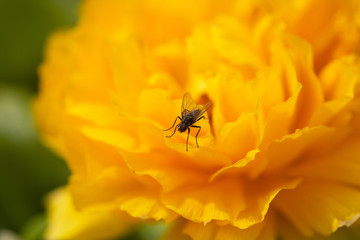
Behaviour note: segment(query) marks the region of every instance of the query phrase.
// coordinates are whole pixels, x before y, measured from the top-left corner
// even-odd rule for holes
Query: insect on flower
[[[192,124],[194,124],[200,120],[204,118],[203,114],[208,110],[211,105],[211,102],[207,102],[206,104],[202,105],[196,105],[189,92],[186,92],[183,97],[181,109],[181,117],[177,116],[172,126],[168,129],[167,129],[163,131],[167,131],[171,129],[175,126],[177,120],[180,119],[181,122],[174,127],[174,132],[169,136],[165,136],[168,138],[172,137],[175,133],[177,128],[180,133],[181,133],[187,130],[188,130],[188,134],[186,142],[186,151],[188,151],[188,142],[190,131],[190,127],[197,128],[199,129],[196,135],[196,142],[198,149],[199,147],[197,140],[197,137],[201,129],[201,126],[196,126]]]

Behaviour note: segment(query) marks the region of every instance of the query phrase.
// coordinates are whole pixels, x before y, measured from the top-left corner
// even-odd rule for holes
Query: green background
[[[30,240],[41,239],[41,234],[46,225],[44,210],[44,196],[53,189],[66,183],[70,173],[63,160],[59,158],[41,144],[35,129],[30,109],[31,102],[37,92],[38,80],[37,69],[43,58],[43,48],[47,38],[54,30],[68,28],[75,24],[80,0],[0,0],[0,240],[5,229],[8,234]],[[165,229],[161,223],[155,226],[142,225],[124,239],[152,240],[158,239]],[[332,239],[360,239],[360,228],[343,228],[330,238]]]
[[[44,195],[53,189],[66,183],[69,173],[65,163],[41,144],[35,130],[30,109],[30,104],[37,91],[37,68],[43,57],[43,47],[49,34],[59,28],[68,28],[75,24],[79,0],[0,0],[0,230],[10,230],[24,239],[41,239],[40,235],[46,223],[44,216]]]
[[[38,80],[37,69],[43,58],[44,45],[51,33],[57,30],[70,28],[76,24],[80,0],[0,0],[0,240],[16,237],[29,240],[42,239],[42,233],[46,226],[46,222],[44,210],[44,198],[48,192],[66,183],[70,173],[64,161],[42,145],[36,132],[30,108],[32,102],[38,91]],[[120,239],[129,240],[153,240],[158,239],[165,229],[163,225],[159,224],[150,226],[145,224],[140,226],[128,235]]]

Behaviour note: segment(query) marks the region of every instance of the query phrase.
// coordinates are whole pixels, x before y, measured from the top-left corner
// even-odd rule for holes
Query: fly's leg
[[[206,117],[203,116],[199,118],[194,122],[197,122],[202,119]]]
[[[201,129],[201,126],[192,126],[190,127],[198,128],[199,128],[199,129],[196,135],[196,143],[198,148],[199,148],[198,141],[197,142],[197,137]]]
[[[172,126],[173,127],[171,127],[168,129],[162,131],[167,131],[174,127],[178,118],[179,120],[180,118],[180,122],[182,119],[178,116],[175,120]],[[165,136],[168,138],[172,137],[175,133],[176,132],[176,128],[175,127],[173,133],[169,136]]]
[[[212,120],[211,119],[213,118],[205,118],[205,116],[203,116],[201,117],[194,122],[196,122],[202,119]]]
[[[180,119],[181,122],[182,119],[182,117],[181,119],[178,115],[174,122],[172,126],[173,127],[171,127],[168,129],[162,131],[167,131],[174,127],[177,120],[178,119]]]
[[[190,132],[190,128],[188,128],[188,134],[186,144],[186,151],[188,151],[188,141]]]
[[[173,132],[170,136],[166,136],[167,138],[171,138],[175,133],[176,132],[176,128],[175,127]]]

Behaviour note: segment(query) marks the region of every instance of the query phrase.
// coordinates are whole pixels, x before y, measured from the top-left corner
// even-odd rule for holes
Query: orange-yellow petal
[[[314,157],[308,157],[298,164],[287,170],[288,174],[294,176],[302,176],[311,179],[322,179],[325,181],[337,182],[339,183],[350,184],[354,186],[360,186],[360,150],[359,146],[360,142],[360,138],[351,138],[344,141],[340,133],[335,134],[331,138],[337,138],[339,139],[325,147],[321,147],[322,154]]]
[[[70,195],[66,188],[62,188],[54,191],[47,197],[48,219],[48,226],[44,234],[44,238],[49,240],[62,239],[105,239],[116,237],[126,233],[132,228],[134,223],[130,221],[136,222],[129,217],[123,217],[122,219],[113,215],[108,212],[94,208],[89,208],[79,211],[75,209]]]
[[[220,178],[209,183],[186,185],[177,188],[170,192],[164,193],[162,200],[165,206],[171,209],[185,218],[198,223],[205,223],[216,220],[224,221],[239,228],[244,229],[262,221],[267,213],[270,203],[280,190],[293,188],[298,184],[298,180],[270,179],[264,179],[253,182],[242,181],[241,178],[234,177]],[[223,198],[224,194],[229,193],[233,194],[231,198]]]
[[[349,185],[345,185],[329,181],[314,180],[305,181],[300,186],[293,190],[285,191],[281,192],[274,202],[274,204],[279,211],[287,217],[296,227],[296,228],[306,236],[312,236],[315,232],[324,235],[328,235],[333,232],[339,227],[343,225],[345,221],[349,221],[357,217],[360,212],[360,193],[356,187]]]
[[[187,222],[184,227],[183,231],[194,239],[209,240],[220,240],[224,239],[231,240],[243,239],[252,240],[276,240],[276,235],[274,231],[274,227],[273,217],[269,215],[263,222],[257,224],[246,229],[240,229],[236,227],[230,225],[222,224],[217,224],[217,222],[211,222],[206,224],[202,224],[191,222]]]
[[[301,160],[301,155],[312,151],[316,152],[316,146],[327,143],[327,139],[334,136],[334,129],[328,127],[322,126],[311,128],[306,128],[299,130],[292,134],[284,136],[281,140],[276,140],[269,145],[266,151],[266,157],[268,160],[268,164],[266,168],[265,172],[275,172],[281,169],[286,169],[286,167],[292,164],[296,163]]]

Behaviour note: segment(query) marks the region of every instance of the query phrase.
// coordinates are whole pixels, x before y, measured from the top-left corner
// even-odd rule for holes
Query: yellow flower
[[[131,228],[133,220],[123,215],[121,219],[113,215],[106,211],[100,211],[99,209],[91,208],[87,208],[79,212],[74,208],[70,194],[66,188],[62,188],[54,191],[48,195],[47,204],[48,202],[48,219],[51,224],[50,224],[45,233],[45,239],[100,239],[115,236],[121,234],[127,233]]]
[[[297,236],[329,235],[343,225],[351,225],[360,215],[360,59],[360,4],[358,0],[226,1],[192,0],[176,1],[146,0],[142,1],[88,0],[83,3],[79,23],[74,29],[57,33],[50,39],[46,53],[46,59],[40,70],[41,90],[34,107],[38,125],[45,142],[66,160],[72,172],[68,187],[77,210],[95,209],[99,215],[111,213],[120,218],[124,213],[138,219],[163,220],[167,223],[174,222],[172,234],[185,234],[194,239],[274,239],[279,235],[286,239],[293,239]],[[191,130],[188,152],[185,147],[187,134],[178,132],[170,139],[163,130],[169,128],[181,113],[181,99],[185,92],[190,92],[198,104],[211,101],[213,106],[208,112],[210,119],[203,119],[198,122],[202,128],[198,137],[199,149],[196,145],[195,130]],[[49,234],[56,237],[56,226],[66,219],[50,218]],[[76,224],[84,232],[87,222]],[[99,223],[99,234],[104,231]]]

